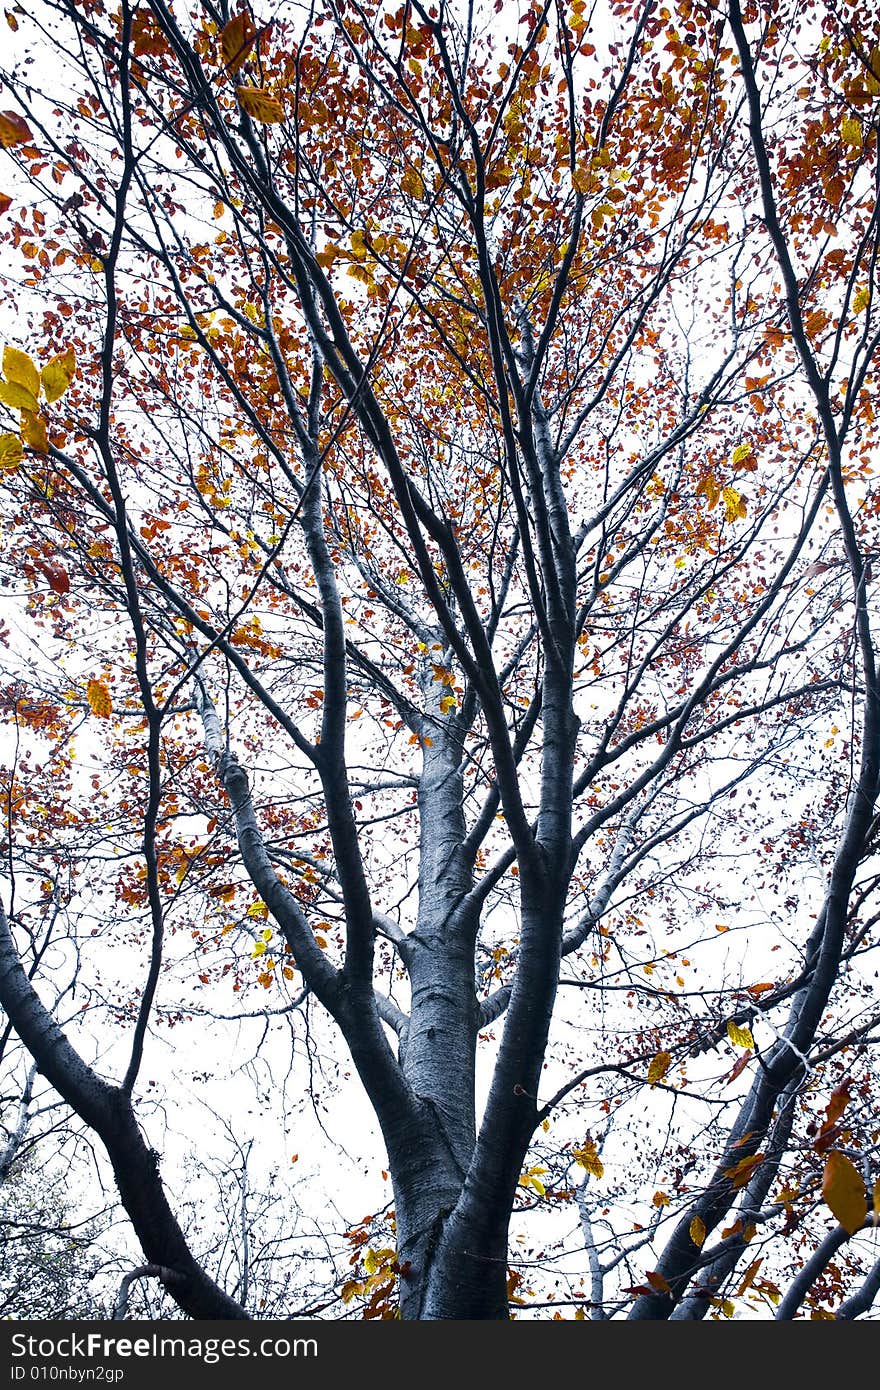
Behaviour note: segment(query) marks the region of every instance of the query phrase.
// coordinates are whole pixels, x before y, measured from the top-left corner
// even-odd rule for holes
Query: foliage
[[[330,0],[306,12],[290,6],[38,0],[29,16],[10,13],[21,63],[3,76],[5,286],[15,313],[3,358],[0,478],[10,616],[2,703],[14,744],[4,772],[9,908],[0,919],[0,997],[16,1031],[59,1093],[102,1141],[150,1270],[182,1311],[206,1318],[250,1315],[222,1260],[196,1259],[139,1122],[164,1040],[180,1028],[192,1052],[242,1027],[274,1078],[286,1057],[316,1112],[357,1077],[381,1132],[395,1213],[350,1225],[353,1261],[330,1315],[474,1318],[559,1312],[641,1318],[857,1316],[872,1304],[871,1190],[878,1177],[870,953],[875,948],[880,711],[871,605],[877,526],[875,385],[880,318],[876,278],[880,23],[855,5],[652,3],[459,5]],[[39,1001],[59,961],[28,954],[29,932],[57,903],[86,1007],[60,1025]]]

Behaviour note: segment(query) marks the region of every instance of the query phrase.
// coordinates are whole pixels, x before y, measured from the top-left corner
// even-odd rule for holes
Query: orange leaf
[[[109,718],[113,708],[110,692],[105,682],[90,678],[86,690],[88,702],[93,714],[102,718]]]
[[[645,1276],[650,1286],[655,1292],[666,1293],[671,1293],[671,1289],[664,1276],[657,1271],[647,1271]]]
[[[743,1187],[749,1180],[755,1168],[763,1162],[765,1155],[760,1152],[744,1158],[731,1168],[725,1171],[725,1176],[730,1179],[735,1189]]]
[[[9,195],[0,193],[0,214],[5,213],[11,205],[12,198]]]
[[[850,1235],[854,1235],[863,1225],[867,1212],[867,1204],[864,1182],[854,1164],[843,1154],[835,1150],[828,1154],[823,1174],[822,1189],[823,1199],[839,1223]]]
[[[20,143],[33,142],[33,135],[25,120],[16,112],[5,111],[0,113],[0,146],[7,148]]]
[[[756,1277],[762,1263],[764,1257],[758,1257],[749,1265],[736,1291],[738,1297],[743,1295],[753,1283]]]
[[[235,93],[242,108],[252,119],[265,124],[277,123],[285,120],[285,111],[282,102],[265,88],[238,86]]]
[[[148,56],[157,56],[168,51],[167,41],[158,26],[153,15],[147,10],[139,10],[135,13],[132,24],[133,53],[135,57]]]

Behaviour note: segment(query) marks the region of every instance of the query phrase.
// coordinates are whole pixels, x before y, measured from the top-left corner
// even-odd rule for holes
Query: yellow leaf
[[[89,705],[92,713],[101,718],[109,718],[113,709],[109,687],[102,681],[94,679],[89,679],[86,692]]]
[[[454,695],[446,694],[440,700],[440,711],[445,714],[456,708],[456,699]]]
[[[41,376],[43,388],[47,401],[51,403],[60,398],[67,391],[76,372],[76,358],[73,348],[68,348],[65,352],[57,355],[51,359],[43,369]]]
[[[843,115],[840,129],[842,141],[856,151],[860,150],[862,145],[862,129],[860,120],[856,116]]]
[[[733,1045],[744,1048],[754,1049],[754,1040],[750,1029],[746,1026],[740,1027],[732,1020],[727,1023],[727,1033],[730,1040]]]
[[[0,381],[0,402],[14,409],[24,410],[35,414],[38,409],[38,403],[34,394],[19,383],[10,381]]]
[[[267,949],[267,942],[260,940],[255,943],[250,959],[255,959],[264,954]]]
[[[246,911],[246,916],[253,918],[265,919],[268,915],[268,908],[261,900],[257,900],[248,907]]]
[[[701,1248],[705,1241],[707,1233],[705,1224],[699,1216],[695,1216],[691,1221],[689,1227],[689,1231],[690,1237],[693,1243],[697,1248]]]
[[[751,457],[753,453],[752,445],[747,442],[743,442],[734,449],[731,455],[731,464],[735,467]]]
[[[411,164],[406,169],[401,180],[401,189],[414,199],[419,200],[424,197],[425,188],[423,180],[420,174]]]
[[[601,1178],[604,1173],[604,1166],[598,1155],[595,1142],[591,1139],[587,1139],[582,1147],[573,1149],[573,1156],[581,1167],[597,1178]]]
[[[873,1200],[872,1204],[873,1208],[873,1221],[876,1227],[880,1222],[880,1178],[874,1182],[873,1189]]]
[[[26,353],[11,346],[6,346],[3,351],[2,367],[7,381],[22,386],[36,398],[39,394],[40,388],[40,376],[37,368],[31,357]]]
[[[268,943],[272,938],[273,934],[273,930],[270,928],[265,928],[261,933],[261,939]]]
[[[670,1205],[670,1198],[668,1194],[661,1190],[655,1192],[652,1201],[654,1206],[658,1208],[663,1208]]]
[[[22,440],[38,453],[47,453],[49,448],[45,421],[40,416],[28,411],[23,411],[21,421],[21,434]]]
[[[282,102],[265,88],[238,86],[235,91],[241,107],[252,119],[265,124],[282,122],[285,118],[285,111]]]
[[[21,462],[23,455],[22,445],[19,437],[11,433],[0,434],[0,471],[14,471]]]
[[[732,486],[728,485],[722,489],[722,496],[725,506],[725,518],[727,522],[731,523],[746,516],[747,510],[745,499]]]
[[[366,234],[364,230],[356,228],[351,235],[351,248],[352,252],[359,261],[365,259],[369,246]]]
[[[648,1069],[647,1078],[651,1086],[662,1080],[666,1074],[671,1063],[671,1054],[667,1051],[660,1051],[655,1055],[651,1061]]]
[[[854,312],[858,313],[865,309],[870,302],[871,295],[868,286],[862,286],[856,292],[853,298],[852,306]]]
[[[867,1206],[864,1182],[855,1165],[843,1154],[835,1150],[829,1153],[823,1173],[822,1192],[823,1199],[841,1226],[851,1235],[855,1234],[863,1225],[867,1212]]]

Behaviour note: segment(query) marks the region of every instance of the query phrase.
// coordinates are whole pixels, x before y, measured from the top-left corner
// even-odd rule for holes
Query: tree
[[[312,8],[41,0],[31,17],[8,16],[22,43],[0,132],[16,170],[6,212],[7,289],[17,309],[0,394],[12,417],[2,447],[8,585],[39,634],[37,651],[11,642],[9,700],[43,761],[71,769],[59,805],[9,800],[10,839],[44,861],[69,839],[68,911],[100,917],[99,947],[75,928],[116,1026],[113,1081],[81,1056],[91,1020],[60,1030],[16,960],[34,896],[0,921],[0,1000],[43,1074],[102,1141],[148,1265],[185,1313],[208,1318],[246,1315],[192,1254],[136,1117],[144,1057],[160,1029],[239,1001],[296,1033],[320,1014],[343,1041],[381,1129],[393,1191],[393,1237],[341,1291],[371,1314],[417,1319],[503,1318],[533,1297],[508,1245],[512,1211],[577,1212],[582,1271],[551,1301],[639,1318],[699,1318],[770,1306],[780,1315],[854,1316],[869,1309],[878,1279],[863,1237],[877,1161],[867,957],[876,942],[878,693],[869,595],[876,547],[877,161],[880,24],[854,6],[616,3],[590,17],[585,6],[326,3]]]

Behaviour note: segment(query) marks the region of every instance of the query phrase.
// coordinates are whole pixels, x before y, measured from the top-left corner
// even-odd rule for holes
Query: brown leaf
[[[25,120],[17,112],[3,111],[0,115],[0,146],[7,148],[22,143],[33,143],[33,135]]]
[[[226,25],[220,35],[222,60],[230,75],[233,75],[242,67],[259,35],[248,12],[242,11],[234,16]]]

